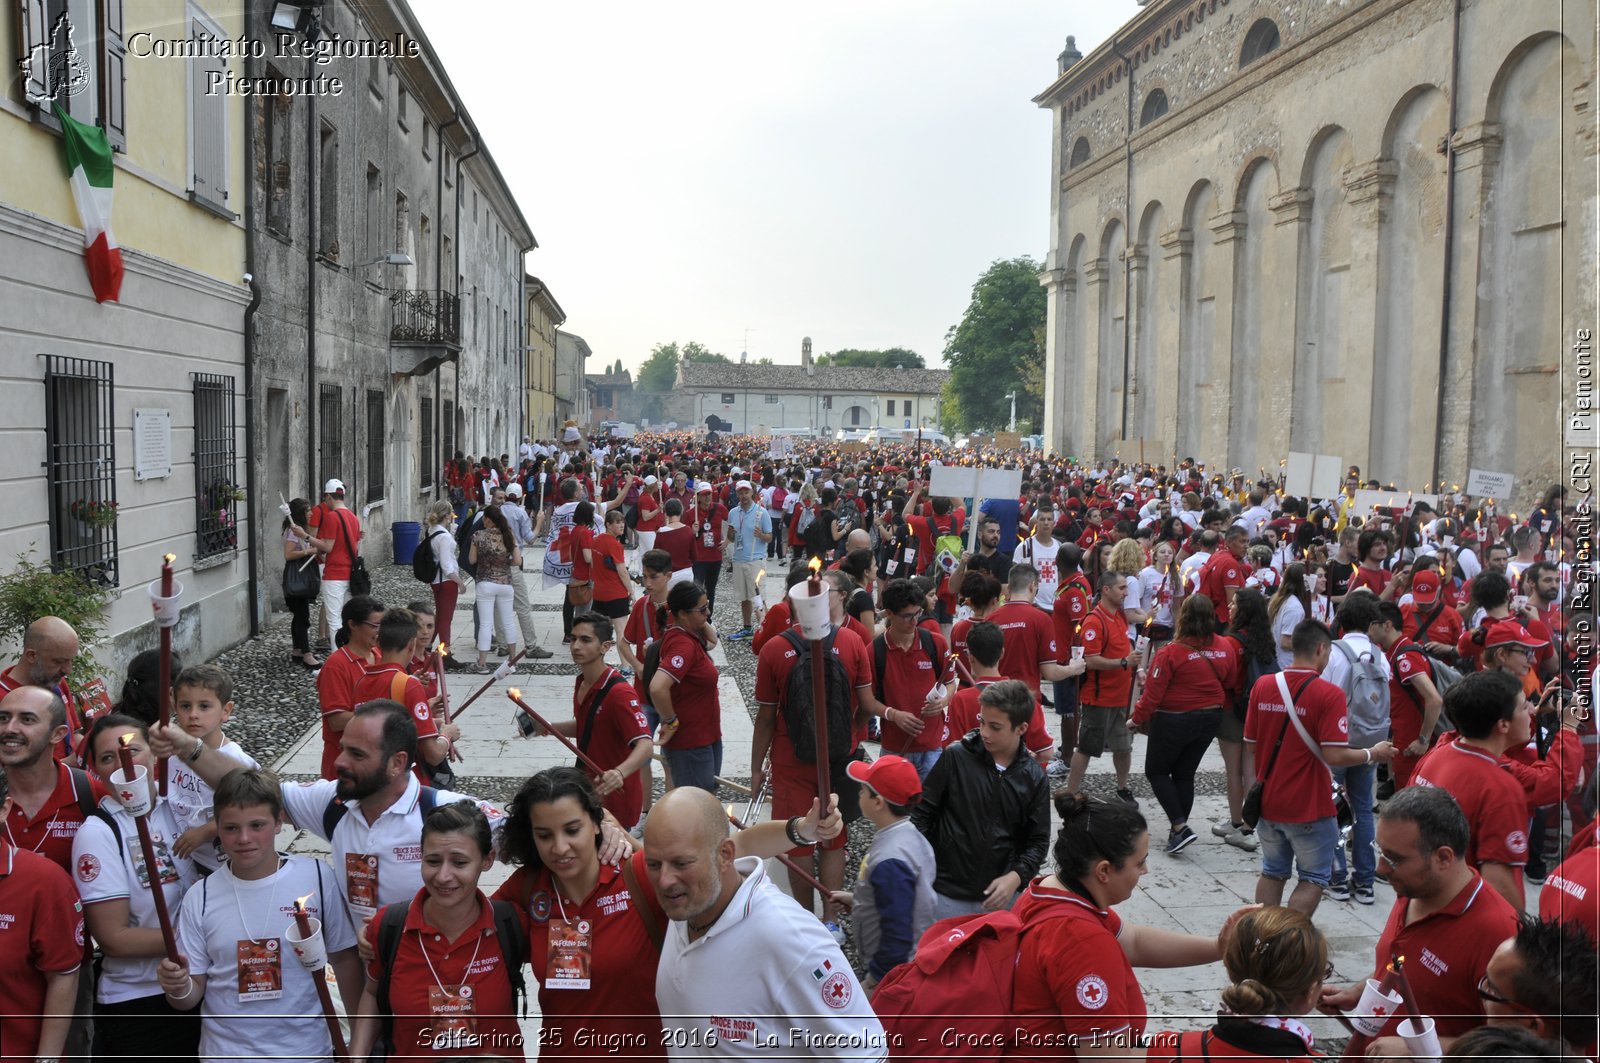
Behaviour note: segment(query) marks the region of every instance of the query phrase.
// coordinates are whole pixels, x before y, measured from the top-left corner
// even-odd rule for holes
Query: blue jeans
[[[1078,676],[1070,679],[1052,681],[1053,691],[1052,699],[1056,714],[1064,718],[1076,715],[1080,701],[1080,681]]]
[[[1353,853],[1349,878],[1353,884],[1371,886],[1376,874],[1375,833],[1375,822],[1372,810],[1376,770],[1376,764],[1363,764],[1334,770],[1335,779],[1344,785],[1353,813]],[[1340,845],[1335,848],[1334,881],[1343,881],[1347,874],[1347,863],[1344,847]]]
[[[1258,823],[1257,830],[1262,856],[1261,877],[1287,882],[1293,871],[1298,880],[1320,886],[1329,885],[1335,853],[1341,849],[1336,817],[1329,817],[1302,823],[1279,823],[1263,818]]]
[[[696,786],[716,795],[717,785],[715,778],[720,772],[722,760],[723,743],[720,738],[710,745],[681,749],[669,745],[662,747],[662,755],[672,774],[674,787]]]
[[[911,763],[916,769],[921,780],[925,783],[929,772],[942,754],[943,750],[937,748],[932,750],[922,751],[907,751],[896,754]]]

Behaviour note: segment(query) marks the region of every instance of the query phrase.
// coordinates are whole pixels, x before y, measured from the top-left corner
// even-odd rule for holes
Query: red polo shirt
[[[1078,635],[1086,657],[1097,656],[1108,659],[1124,660],[1133,652],[1127,631],[1127,621],[1119,612],[1112,614],[1097,606],[1084,621]],[[1128,705],[1132,691],[1133,669],[1118,669],[1087,670],[1083,676],[1081,695],[1083,704],[1104,707],[1119,707]]]
[[[1262,676],[1251,690],[1244,727],[1244,739],[1255,744],[1255,778],[1264,781],[1261,816],[1278,823],[1303,823],[1335,816],[1330,772],[1318,753],[1311,750],[1289,721],[1276,675]],[[1311,738],[1318,745],[1348,745],[1347,707],[1343,691],[1307,669],[1291,668],[1281,673],[1292,697],[1298,717]],[[1273,750],[1281,739],[1281,747],[1274,758]]]
[[[1213,635],[1205,647],[1200,648],[1187,641],[1171,641],[1157,652],[1150,666],[1148,680],[1132,718],[1143,725],[1156,711],[1178,712],[1225,707],[1230,704],[1235,689],[1241,686],[1238,643],[1229,637]]]
[[[574,679],[573,716],[577,723],[581,749],[605,769],[621,766],[636,742],[650,740],[650,728],[642,710],[636,691],[626,682],[617,683],[598,706],[594,696],[618,672],[608,667],[588,696],[580,701],[578,694],[583,682],[581,674]],[[623,787],[604,798],[603,803],[625,828],[631,829],[639,820],[642,804],[641,776],[636,772],[626,777]],[[581,740],[586,730],[590,734],[586,745]]]
[[[494,924],[493,908],[479,892],[479,919],[451,943],[423,918],[423,905],[429,894],[424,886],[411,901],[389,977],[394,1049],[391,1059],[442,1059],[482,1053],[523,1060],[522,1038],[513,1005],[513,992]],[[383,961],[377,956],[378,934],[384,908],[364,928],[375,955],[366,967],[369,979],[379,979]],[[472,1041],[449,1042],[449,1030],[454,1022],[468,1025],[461,1035],[474,1034],[481,1039],[479,1048],[470,1047]],[[461,987],[470,987],[471,993],[460,993]],[[450,990],[449,1000],[440,989]]]
[[[658,927],[668,927],[667,919],[649,884],[642,850],[632,856],[634,874],[646,896],[633,898],[618,867],[602,863],[596,888],[579,904],[559,897],[549,869],[518,868],[493,896],[517,904],[528,932],[530,967],[539,985],[538,1000],[547,1036],[540,1044],[540,1059],[617,1059],[617,1045],[627,1045],[626,1058],[654,1060],[666,1059],[654,986],[659,952],[637,911],[641,903],[652,908]],[[556,962],[550,948],[551,927],[583,920],[591,926],[589,988],[563,989],[547,986]]]
[[[755,696],[759,703],[779,705],[770,755],[775,773],[787,769],[790,774],[815,772],[815,765],[801,763],[794,754],[782,708],[790,674],[798,660],[798,655],[788,638],[775,638],[764,647],[758,659]],[[835,631],[833,651],[843,667],[852,692],[852,704],[856,704],[858,688],[871,686],[872,678],[869,648],[847,625]],[[858,720],[854,733],[856,746],[865,738],[865,726]]]
[[[1204,594],[1212,601],[1220,628],[1229,622],[1230,612],[1228,590],[1243,587],[1248,575],[1247,566],[1228,549],[1224,546],[1215,551],[1199,571],[1198,582],[1198,592]]]
[[[1421,696],[1413,691],[1413,684],[1419,676],[1431,679],[1432,671],[1428,658],[1417,643],[1401,638],[1387,651],[1390,667],[1390,704],[1392,741],[1398,751],[1392,765],[1398,786],[1408,785],[1421,758],[1406,755],[1403,751],[1421,736],[1423,705]]]
[[[85,928],[76,890],[66,872],[42,855],[16,848],[0,839],[0,999],[6,1002],[0,1010],[0,1050],[6,1059],[33,1059],[41,1032],[46,973],[64,973],[76,970],[84,959]]]
[[[1000,627],[1004,635],[1004,649],[997,669],[1004,675],[1021,680],[1037,695],[1040,688],[1042,662],[1056,662],[1058,650],[1051,616],[1031,602],[1013,601],[999,607],[988,617],[989,621]]]
[[[1577,923],[1586,929],[1592,940],[1600,941],[1600,847],[1590,846],[1571,855],[1556,868],[1547,879],[1540,893],[1539,913],[1541,918]]]
[[[941,635],[930,633],[935,652],[931,661],[924,649],[921,632],[913,634],[911,648],[903,650],[885,635],[884,675],[874,678],[881,693],[880,700],[887,706],[911,713],[920,713],[930,692],[937,683],[954,683],[954,670],[947,656],[946,643]],[[909,735],[895,723],[885,723],[882,732],[882,747],[885,752],[901,753],[909,751],[922,752],[942,748],[945,729],[945,715],[923,717],[924,728],[918,735]],[[875,663],[876,647],[874,643],[873,651]]]
[[[1458,737],[1440,743],[1420,760],[1412,779],[1416,785],[1443,787],[1456,798],[1467,818],[1471,830],[1466,859],[1475,868],[1486,862],[1501,862],[1520,870],[1527,860],[1527,809],[1524,791],[1512,773],[1508,760],[1466,744]],[[1520,895],[1522,891],[1522,874],[1513,875]]]
[[[664,631],[657,672],[673,679],[672,706],[680,725],[671,742],[673,749],[692,749],[711,745],[721,737],[718,683],[719,672],[698,637],[675,624]]]
[[[328,656],[317,677],[317,687],[324,745],[320,773],[322,779],[335,779],[334,763],[340,751],[340,733],[332,730],[329,723],[329,715],[338,712],[353,712],[356,704],[355,689],[358,682],[366,675],[368,662],[355,654],[346,646],[336,650]]]
[[[767,610],[761,627],[753,636],[751,642],[751,652],[759,655],[766,643],[789,628],[792,624],[791,608],[786,597],[771,604]]]
[[[1517,914],[1509,903],[1474,872],[1468,884],[1440,911],[1405,925],[1410,899],[1397,898],[1377,945],[1375,971],[1380,973],[1396,954],[1406,958],[1404,969],[1421,1012],[1435,1018],[1440,1038],[1457,1037],[1482,1024],[1482,1003],[1475,988],[1485,973],[1487,962],[1499,945],[1516,932]],[[1394,1035],[1399,1019],[1391,1019],[1379,1036]]]
[[[73,841],[84,820],[83,806],[71,771],[67,765],[57,762],[58,776],[56,786],[31,821],[15,801],[5,825],[6,841],[25,851],[37,853],[58,866],[66,873],[71,874]],[[110,793],[95,776],[86,772],[91,806]]]
[[[1072,647],[1077,645],[1082,624],[1087,618],[1092,608],[1092,592],[1087,579],[1082,572],[1073,574],[1061,584],[1052,614],[1052,619],[1057,647],[1057,663],[1064,664],[1069,663]]]
[[[692,559],[697,562],[720,562],[723,558],[724,525],[729,511],[719,503],[703,509],[697,507],[687,508],[682,518],[693,534]]]
[[[947,715],[949,722],[946,726],[946,743],[957,740],[973,727],[980,726],[981,714],[980,698],[983,689],[1006,677],[991,676],[976,679],[977,687],[964,687],[953,696]],[[1049,731],[1041,702],[1035,698],[1033,713],[1024,736],[1024,747],[1035,756],[1055,743]]]
[[[308,529],[314,537],[332,541],[332,548],[323,558],[323,579],[338,581],[350,579],[355,551],[359,551],[362,534],[360,519],[347,508],[326,508],[318,506],[323,512],[319,519],[314,512],[312,516],[319,522],[312,524]]]

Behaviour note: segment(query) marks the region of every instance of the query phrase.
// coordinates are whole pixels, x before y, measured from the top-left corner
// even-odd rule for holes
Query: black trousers
[[[1145,774],[1158,801],[1172,823],[1186,822],[1192,810],[1194,799],[1194,778],[1199,764],[1218,730],[1222,709],[1216,708],[1173,712],[1156,711],[1149,725]]]

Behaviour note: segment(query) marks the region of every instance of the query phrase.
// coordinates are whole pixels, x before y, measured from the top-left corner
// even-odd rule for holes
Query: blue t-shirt
[[[980,512],[997,520],[999,527],[1000,540],[997,548],[999,552],[1007,556],[1012,554],[1018,544],[1017,534],[1020,515],[1020,505],[1017,499],[984,499]]]
[[[752,501],[750,509],[746,510],[736,504],[730,509],[726,526],[731,529],[734,546],[733,561],[738,562],[753,562],[765,558],[765,543],[758,544],[754,534],[757,530],[771,534],[771,518],[766,508]]]

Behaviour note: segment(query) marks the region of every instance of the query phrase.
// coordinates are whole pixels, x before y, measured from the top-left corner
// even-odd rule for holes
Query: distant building
[[[950,373],[945,370],[818,367],[808,353],[803,353],[801,365],[772,365],[681,362],[671,407],[684,426],[704,427],[712,417],[732,425],[735,433],[751,433],[763,428],[811,428],[820,432],[846,429],[939,427],[941,390]]]
[[[565,322],[566,315],[548,288],[539,278],[530,275],[525,278],[527,297],[527,347],[525,365],[525,383],[527,419],[522,431],[536,438],[550,439],[561,424],[556,415],[557,334],[559,326]]]
[[[1448,0],[1153,0],[1085,57],[1068,41],[1055,80],[1034,101],[1054,114],[1050,251],[1041,279],[1048,291],[1045,435],[1056,450],[1107,457],[1122,439],[1160,441],[1162,461],[1175,454],[1248,469],[1271,467],[1289,450],[1333,455],[1401,488],[1466,479],[1469,467],[1509,472],[1534,495],[1562,475],[1562,426],[1578,407],[1571,345],[1594,323],[1597,215],[1596,2],[1461,3]]]
[[[587,424],[587,390],[585,386],[585,366],[591,352],[588,344],[581,336],[557,329],[556,338],[555,418],[557,430],[568,420],[574,420],[581,426]]]
[[[589,411],[587,422],[589,427],[596,428],[603,422],[610,420],[637,423],[640,406],[629,370],[623,370],[620,376],[609,370],[603,374],[585,374],[585,386],[588,393]]]

